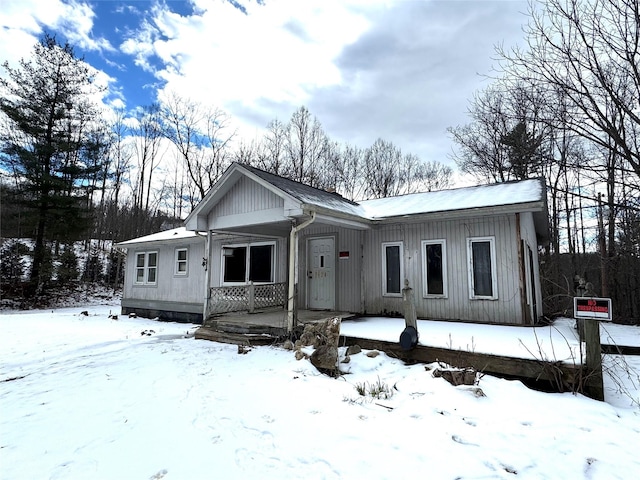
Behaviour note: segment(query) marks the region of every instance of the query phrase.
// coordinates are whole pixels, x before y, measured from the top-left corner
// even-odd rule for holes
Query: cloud
[[[105,67],[121,79],[121,86],[138,81],[152,88],[162,88],[227,111],[243,132],[252,137],[260,134],[269,121],[277,118],[285,123],[299,106],[306,105],[334,140],[367,148],[379,137],[393,142],[406,153],[415,153],[423,159],[445,161],[452,146],[445,129],[467,122],[466,111],[474,91],[490,83],[480,75],[490,73],[495,44],[503,42],[508,45],[522,38],[521,25],[527,19],[519,13],[526,10],[526,0],[486,0],[364,1],[284,0],[264,2],[243,1],[244,12],[227,1],[193,0],[188,5],[162,1],[145,10],[142,3],[114,4],[108,11],[127,23],[114,23],[109,40],[96,34],[96,23],[101,21],[85,1],[8,0],[14,30],[4,27],[0,32],[0,41],[9,45],[9,34],[37,38],[43,25],[63,30],[72,43],[83,49],[104,52]],[[135,71],[125,57],[156,78]],[[123,73],[115,73],[115,64]],[[30,47],[21,56],[28,56]]]
[[[379,137],[392,141],[406,152],[417,153],[422,159],[445,161],[451,146],[445,128],[464,122],[468,101],[476,89],[487,83],[479,74],[490,73],[494,44],[518,38],[524,17],[518,14],[525,6],[524,1],[434,1],[366,2],[280,1],[262,5],[246,2],[246,15],[229,3],[195,0],[193,14],[184,16],[170,11],[170,6],[160,6],[152,12],[153,35],[144,29],[136,40],[138,58],[156,56],[160,63],[156,73],[171,91],[188,92],[192,97],[221,107],[254,132],[276,117],[286,121],[298,106],[305,104],[334,139],[366,147]]]

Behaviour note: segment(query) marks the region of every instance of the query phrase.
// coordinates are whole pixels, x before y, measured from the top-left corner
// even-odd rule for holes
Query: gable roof
[[[303,217],[312,210],[326,221],[341,219],[361,228],[374,223],[403,219],[407,221],[418,216],[429,217],[443,215],[447,216],[474,215],[484,212],[494,213],[533,212],[536,229],[541,239],[548,237],[548,226],[545,183],[541,178],[413,194],[355,202],[347,199],[336,193],[329,192],[264,171],[254,167],[234,162],[185,220],[185,225],[192,231],[207,223],[202,222],[210,211],[244,175],[285,200],[285,216]]]
[[[359,205],[363,208],[365,217],[372,220],[402,216],[483,208],[527,204],[536,204],[544,201],[546,197],[544,185],[539,178],[519,181],[428,192],[409,194],[401,196],[391,197],[361,201]]]
[[[358,203],[347,199],[334,192],[330,192],[279,176],[247,165],[241,165],[242,168],[252,173],[261,179],[298,200],[301,204],[306,205],[320,207],[337,212],[349,214],[364,217],[364,212]]]

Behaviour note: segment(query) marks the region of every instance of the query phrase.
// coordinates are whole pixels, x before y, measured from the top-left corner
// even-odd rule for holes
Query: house
[[[406,195],[358,202],[234,162],[186,219],[184,228],[119,243],[128,249],[125,286],[122,302],[123,314],[135,311],[170,319],[182,318],[203,320],[215,314],[237,310],[252,311],[271,306],[286,308],[289,329],[295,324],[297,309],[341,311],[372,315],[401,314],[405,279],[413,290],[417,317],[501,324],[533,325],[543,314],[537,247],[549,240],[545,184],[537,179]]]

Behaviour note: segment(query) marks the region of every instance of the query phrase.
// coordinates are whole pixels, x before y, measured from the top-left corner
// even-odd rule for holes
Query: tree
[[[625,160],[636,177],[640,177],[640,107],[638,103],[640,90],[640,0],[596,0],[585,2],[578,0],[535,0],[530,5],[528,26],[525,30],[527,38],[527,49],[497,50],[502,59],[504,70],[519,81],[545,87],[549,92],[560,91],[566,98],[566,104],[571,112],[569,128],[580,136],[601,147],[610,150]]]
[[[326,136],[318,119],[312,116],[308,109],[304,105],[293,113],[287,128],[287,137],[285,145],[285,149],[289,163],[286,175],[293,180],[313,186],[319,186],[321,178],[322,160],[323,150],[326,146]]]
[[[520,180],[529,178],[539,170],[541,162],[541,156],[539,150],[542,143],[543,137],[541,136],[536,137],[527,131],[527,125],[525,121],[520,121],[509,132],[501,137],[500,142],[507,147],[507,155],[511,172],[514,178]]]
[[[98,120],[98,110],[93,99],[99,92],[89,66],[81,59],[75,56],[73,48],[67,43],[61,46],[54,37],[46,35],[34,47],[30,60],[21,59],[17,68],[11,68],[7,62],[2,65],[8,77],[0,79],[0,111],[4,114],[6,122],[2,137],[2,165],[12,172],[24,194],[29,212],[35,219],[35,239],[30,279],[34,292],[40,291],[49,275],[43,268],[48,256],[45,240],[53,236],[70,238],[79,234],[89,228],[86,195],[83,184],[94,173],[95,163],[89,160],[85,148],[88,144],[87,135],[93,122]]]

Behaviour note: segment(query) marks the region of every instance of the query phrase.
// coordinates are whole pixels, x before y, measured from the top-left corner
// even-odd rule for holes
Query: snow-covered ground
[[[0,314],[0,479],[381,479],[385,478],[484,479],[524,478],[533,479],[631,479],[640,472],[640,411],[637,394],[640,365],[633,357],[605,357],[605,364],[623,381],[626,392],[607,374],[607,404],[580,395],[543,393],[530,390],[517,381],[508,381],[485,375],[478,381],[483,397],[468,387],[454,387],[441,378],[436,378],[422,365],[407,366],[383,353],[374,358],[357,353],[346,366],[351,372],[335,379],[319,374],[307,360],[296,361],[292,352],[276,347],[259,347],[242,356],[236,347],[192,338],[195,325],[164,323],[144,319],[108,318],[120,308],[116,304],[27,312],[5,311]],[[444,346],[482,351],[503,343],[507,333],[497,334],[503,341],[492,341],[472,325],[440,327],[421,325],[421,342],[444,342]],[[638,328],[607,325],[618,338],[638,339]],[[357,387],[369,390],[375,385],[389,387],[390,398],[359,395]],[[514,341],[508,348],[519,349],[524,342]],[[383,318],[375,330],[389,328]],[[360,327],[345,321],[343,329]],[[545,345],[552,342],[541,335]]]

